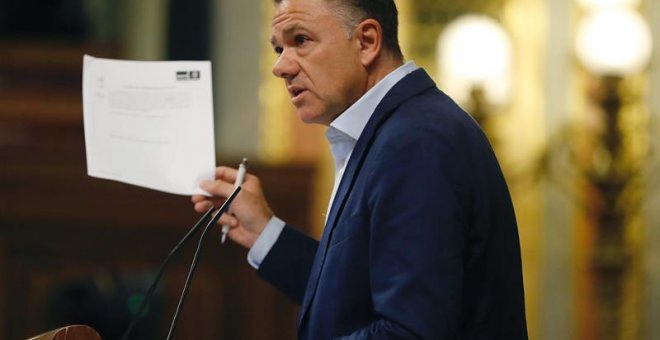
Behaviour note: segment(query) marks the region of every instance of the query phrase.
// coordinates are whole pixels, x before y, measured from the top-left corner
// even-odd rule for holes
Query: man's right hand
[[[264,196],[259,179],[254,175],[246,174],[241,191],[235,199],[229,209],[229,214],[225,214],[219,219],[218,224],[230,226],[229,238],[235,242],[247,248],[251,248],[267,224],[273,216],[272,212]],[[205,181],[200,184],[201,188],[210,193],[212,197],[193,195],[191,199],[197,212],[204,212],[212,206],[219,207],[234,190],[234,184],[237,174],[237,169],[223,166],[216,168],[215,181]]]

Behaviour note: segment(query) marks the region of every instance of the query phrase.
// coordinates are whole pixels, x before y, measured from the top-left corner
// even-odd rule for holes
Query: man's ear
[[[372,66],[373,62],[381,53],[382,28],[379,22],[373,19],[367,19],[358,24],[355,30],[355,34],[360,46],[360,57],[362,65],[366,68]]]

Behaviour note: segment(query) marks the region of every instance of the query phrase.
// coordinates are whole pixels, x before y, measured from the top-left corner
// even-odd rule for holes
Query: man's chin
[[[326,122],[323,118],[325,117],[322,113],[314,112],[316,111],[306,110],[301,108],[296,110],[296,113],[301,121],[306,124],[312,124],[329,125],[330,121]]]

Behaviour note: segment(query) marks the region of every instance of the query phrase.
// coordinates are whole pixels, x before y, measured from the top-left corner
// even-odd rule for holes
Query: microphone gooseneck
[[[131,333],[146,306],[152,297],[165,269],[175,254],[179,252],[181,246],[189,240],[199,229],[213,212],[214,207],[210,207],[205,213],[196,223],[176,245],[165,258],[160,267],[155,278],[151,284],[145,296],[142,300],[137,311],[134,315],[128,327],[122,336],[122,340],[128,340]]]
[[[185,243],[194,235],[213,213],[216,207],[210,207],[204,214],[174,247],[163,261],[156,275],[147,292],[141,302],[129,325],[121,338],[123,340],[128,340],[144,309],[152,298],[156,288],[161,279],[165,269],[171,260],[180,250],[181,246]],[[238,186],[213,217],[210,222],[206,224],[205,233],[228,208],[238,192],[241,190]],[[194,256],[197,257],[197,251]]]
[[[226,212],[234,199],[241,190],[241,186],[237,186],[221,207],[215,213],[202,232],[198,242],[197,248],[194,254],[193,258],[178,304],[167,336],[167,340],[172,339],[180,313],[181,309],[186,298],[189,286],[198,263],[200,253],[204,239],[211,227],[216,224],[221,215]]]

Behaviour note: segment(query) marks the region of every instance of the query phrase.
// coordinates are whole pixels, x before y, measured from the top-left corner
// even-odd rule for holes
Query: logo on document
[[[199,80],[201,76],[201,72],[198,70],[193,70],[191,71],[177,71],[176,74],[176,79],[179,80]]]

